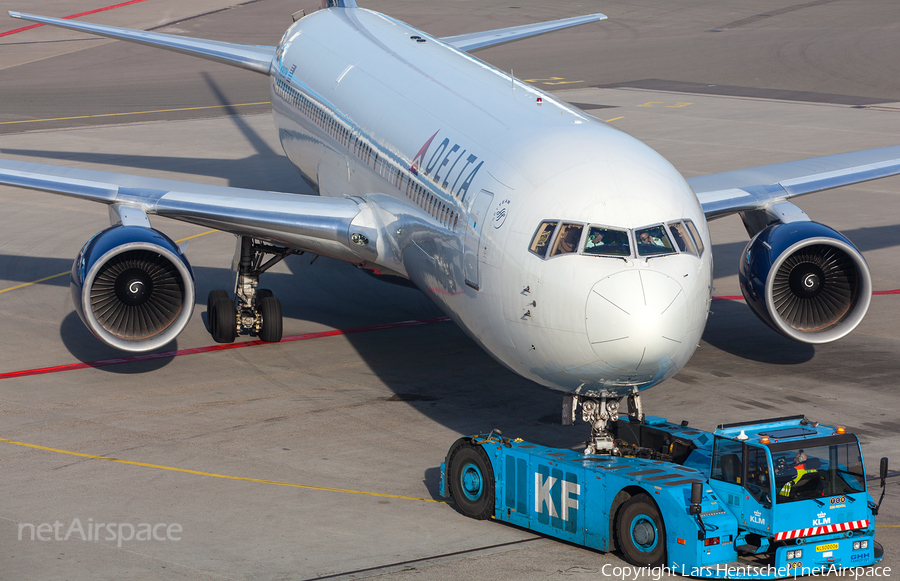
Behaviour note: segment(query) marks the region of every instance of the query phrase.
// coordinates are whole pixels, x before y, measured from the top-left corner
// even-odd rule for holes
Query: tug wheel
[[[645,494],[638,494],[624,503],[619,511],[616,528],[618,535],[619,545],[627,561],[636,566],[647,566],[654,567],[666,565],[666,542],[664,522],[658,509],[650,497]]]
[[[452,454],[450,458],[450,489],[456,505],[463,514],[474,519],[482,520],[490,518],[494,512],[494,475],[488,458],[482,447],[466,443],[459,446]]]

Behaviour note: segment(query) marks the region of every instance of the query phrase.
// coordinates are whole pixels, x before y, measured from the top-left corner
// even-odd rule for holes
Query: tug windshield
[[[772,454],[776,503],[781,504],[795,501],[837,496],[866,491],[865,477],[861,454],[857,440],[851,436],[839,436],[810,441],[772,444],[769,447]]]

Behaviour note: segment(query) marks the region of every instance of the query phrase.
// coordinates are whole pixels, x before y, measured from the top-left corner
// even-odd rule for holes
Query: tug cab
[[[723,425],[714,432],[709,485],[723,499],[726,506],[737,518],[742,531],[735,543],[738,554],[760,555],[781,547],[788,569],[841,563],[845,566],[864,562],[869,563],[881,558],[881,549],[871,539],[873,524],[870,519],[874,506],[867,492],[865,470],[857,437],[840,427],[821,426],[802,417]],[[829,542],[806,547],[801,546],[813,540]]]

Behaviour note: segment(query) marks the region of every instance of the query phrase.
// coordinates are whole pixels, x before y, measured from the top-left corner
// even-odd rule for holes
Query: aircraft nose
[[[667,370],[686,338],[688,322],[687,300],[681,284],[670,276],[656,271],[634,269],[613,274],[597,282],[591,290],[586,306],[586,324],[587,336],[596,355],[607,364],[624,372],[650,373],[654,375]]]

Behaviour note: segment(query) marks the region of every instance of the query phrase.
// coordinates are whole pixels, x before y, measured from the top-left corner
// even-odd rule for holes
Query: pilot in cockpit
[[[650,233],[645,231],[641,233],[639,239],[640,243],[650,245],[660,246],[664,246],[664,243],[657,237],[651,235]]]
[[[591,228],[590,235],[589,233],[588,239],[585,245],[585,250],[587,251],[593,248],[604,245],[604,231],[596,228]]]

